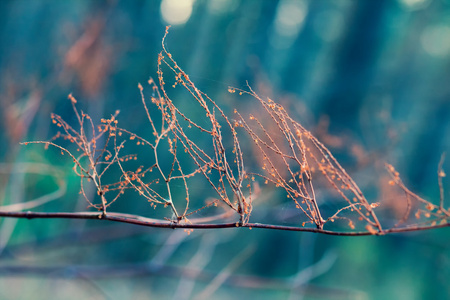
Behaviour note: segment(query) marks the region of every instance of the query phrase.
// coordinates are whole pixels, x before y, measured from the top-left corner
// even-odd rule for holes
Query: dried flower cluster
[[[229,88],[229,92],[248,95],[255,99],[261,109],[257,113],[246,116],[235,108],[233,118],[229,117],[217,102],[196,87],[189,77],[178,65],[164,46],[167,29],[158,59],[158,82],[149,79],[148,83],[152,93],[150,99],[144,95],[146,90],[140,83],[138,86],[152,136],[144,137],[118,126],[118,111],[108,119],[102,119],[100,125],[96,126],[88,115],[77,110],[75,97],[69,96],[78,122],[78,130],[66,123],[60,116],[53,114],[52,121],[62,130],[50,141],[31,142],[54,146],[70,156],[74,163],[74,171],[81,179],[81,192],[91,207],[98,209],[105,216],[110,205],[119,199],[125,190],[134,190],[154,207],[170,209],[172,217],[167,219],[173,224],[192,224],[188,217],[197,212],[211,206],[220,206],[237,216],[236,226],[252,227],[250,220],[253,205],[257,205],[258,197],[256,191],[258,182],[280,189],[298,210],[299,227],[311,224],[320,232],[327,223],[343,220],[349,231],[354,230],[368,234],[384,234],[393,228],[418,229],[449,224],[450,212],[444,206],[442,179],[445,175],[440,162],[438,175],[441,197],[439,205],[435,205],[414,194],[404,185],[394,167],[387,165],[387,170],[391,176],[390,185],[404,192],[405,197],[397,201],[406,201],[406,208],[401,219],[388,229],[384,229],[376,213],[380,204],[369,202],[355,182],[322,143],[300,124],[292,118],[284,107],[270,99],[265,100],[256,94],[249,85],[248,90]],[[169,70],[174,76],[172,87],[182,86],[189,95],[189,107],[202,112],[201,119],[181,109],[169,95],[165,81],[167,77],[164,70]],[[324,183],[343,204],[331,213],[320,209],[323,204],[317,197],[316,182]],[[189,181],[200,176],[207,184],[214,195],[213,199],[191,199]],[[154,158],[150,165],[133,168],[129,161],[141,162],[137,154],[127,153],[129,143],[147,147]],[[96,202],[86,196],[84,188],[87,180],[94,184],[100,200]],[[182,183],[185,197],[173,196],[173,182]],[[72,152],[54,141],[62,138],[76,146]],[[246,161],[250,156],[259,158],[259,167]],[[243,144],[252,146],[253,154],[245,152]],[[164,190],[154,187],[163,184]],[[161,156],[161,150],[166,151],[166,155]],[[118,175],[106,176],[110,172]]]

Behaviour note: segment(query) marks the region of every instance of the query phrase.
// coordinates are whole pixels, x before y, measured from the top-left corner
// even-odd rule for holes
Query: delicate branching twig
[[[138,87],[151,135],[147,137],[118,126],[118,111],[96,126],[90,116],[77,109],[75,97],[69,96],[78,125],[74,128],[56,114],[52,114],[52,122],[61,129],[51,140],[24,143],[44,144],[46,148],[52,146],[70,157],[74,164],[73,171],[80,179],[80,191],[90,207],[102,212],[54,213],[22,212],[0,210],[0,216],[18,218],[61,218],[100,219],[152,227],[183,228],[190,233],[192,229],[243,227],[301,231],[353,236],[383,234],[436,228],[449,226],[450,212],[445,206],[442,178],[446,176],[443,170],[444,154],[438,166],[438,178],[440,197],[438,205],[419,197],[405,186],[393,166],[387,164],[386,168],[391,177],[389,185],[402,191],[404,195],[405,210],[400,219],[381,224],[376,213],[383,204],[370,202],[353,179],[339,163],[326,146],[292,117],[283,106],[270,99],[263,99],[250,86],[245,90],[229,87],[229,92],[250,97],[255,102],[254,111],[247,117],[235,108],[235,119],[230,118],[218,102],[200,90],[177,63],[164,45],[168,31],[167,27],[162,43],[162,49],[157,62],[157,83],[152,78],[148,82],[152,97],[146,97],[146,90],[140,83]],[[259,186],[263,183],[278,190],[296,206],[298,227],[255,223],[251,218],[253,207],[258,204]],[[133,190],[153,208],[169,212],[172,217],[156,218],[110,212],[112,203],[119,201],[126,190]],[[180,87],[186,92],[189,110],[184,109],[166,87],[167,73],[174,75],[173,88]],[[318,187],[329,192],[339,205],[332,211],[324,209],[326,200],[318,197]],[[202,181],[208,189],[203,199],[192,199],[190,188]],[[93,184],[99,199],[88,199],[84,189],[86,182]],[[201,211],[213,211],[201,218],[194,219]],[[138,147],[146,149],[146,157],[140,157]],[[344,231],[335,224],[346,222]],[[72,146],[65,146],[61,139],[68,141]],[[245,147],[251,147],[254,152],[247,152]],[[218,213],[215,209],[216,205],[222,208]],[[181,191],[175,187],[182,185]]]

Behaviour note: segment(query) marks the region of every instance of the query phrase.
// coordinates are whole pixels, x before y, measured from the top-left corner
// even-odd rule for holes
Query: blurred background
[[[71,173],[72,162],[55,151],[37,146],[19,146],[21,141],[48,140],[58,131],[51,125],[50,114],[55,111],[70,123],[76,122],[67,95],[72,92],[83,110],[96,121],[121,109],[119,123],[131,130],[145,133],[148,129],[137,85],[156,75],[157,59],[166,24],[172,25],[166,43],[167,48],[198,87],[230,111],[236,107],[251,111],[253,104],[227,92],[228,86],[246,89],[246,81],[261,95],[281,103],[331,150],[366,194],[370,201],[380,201],[394,212],[399,205],[396,199],[383,200],[384,162],[394,164],[408,188],[438,204],[437,168],[441,154],[450,149],[450,0],[392,0],[388,1],[326,0],[172,0],[110,1],[2,0],[0,6],[0,205],[12,205],[34,200],[43,205],[27,208],[36,211],[84,211],[87,203],[79,196],[79,180]],[[196,230],[189,235],[184,232],[80,220],[19,220],[1,218],[0,223],[0,299],[245,299],[251,297],[268,299],[450,299],[450,242],[448,229],[375,237],[339,237],[302,233],[258,230]],[[124,199],[113,208],[117,211],[131,207],[144,216],[149,209],[149,203],[136,197]],[[290,213],[288,205],[277,202],[268,207],[282,219]]]

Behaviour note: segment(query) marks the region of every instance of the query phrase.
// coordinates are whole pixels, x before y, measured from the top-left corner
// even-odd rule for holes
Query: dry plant
[[[404,201],[404,212],[399,220],[389,220],[387,227],[377,216],[377,211],[381,211],[382,203],[370,202],[355,182],[324,145],[298,122],[292,118],[284,107],[270,99],[263,99],[250,86],[245,90],[229,87],[229,93],[250,96],[261,109],[247,116],[235,109],[232,119],[219,104],[199,89],[173,58],[164,45],[168,31],[167,27],[162,43],[162,51],[158,57],[157,81],[150,79],[148,83],[152,95],[149,99],[143,86],[138,84],[142,102],[152,135],[148,137],[140,136],[118,125],[118,112],[96,125],[88,115],[77,109],[75,97],[68,95],[78,122],[76,127],[69,124],[56,114],[52,114],[52,122],[62,130],[50,141],[27,142],[55,147],[74,161],[73,170],[80,179],[80,191],[90,207],[98,211],[62,213],[9,211],[0,210],[0,216],[6,217],[45,218],[69,218],[100,219],[156,227],[183,228],[188,231],[197,228],[215,228],[240,227],[306,231],[338,235],[369,235],[421,230],[449,226],[450,212],[444,203],[442,178],[446,176],[442,168],[443,157],[438,168],[438,180],[441,196],[438,204],[433,204],[410,191],[403,183],[393,166],[386,164],[387,170],[391,177],[388,186],[402,192],[405,197],[394,201]],[[278,189],[298,210],[298,226],[289,226],[251,222],[252,208],[258,204],[259,183]],[[144,216],[110,212],[110,205],[120,200],[126,190],[135,191],[156,210],[168,210],[164,218],[150,218]],[[188,111],[175,102],[166,88],[167,71],[175,77],[171,87],[181,86],[189,95]],[[339,199],[339,207],[331,212],[322,208],[326,201],[317,197],[318,186],[322,189],[327,188],[332,196]],[[204,199],[193,198],[190,193],[191,184],[202,181],[208,185],[211,193]],[[138,154],[129,152],[138,146],[147,148],[153,159],[149,165],[135,165],[143,162]],[[195,218],[195,213],[217,206],[224,211],[200,218]],[[84,187],[87,182],[94,185],[98,196],[97,200],[87,198]],[[72,143],[74,149],[60,145],[60,138]],[[172,192],[181,183],[182,191]],[[250,161],[259,158],[258,166]],[[201,112],[201,116],[194,114],[192,110]],[[245,151],[248,146],[254,151]]]

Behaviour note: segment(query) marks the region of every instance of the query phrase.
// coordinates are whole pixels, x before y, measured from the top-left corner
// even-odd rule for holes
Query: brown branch
[[[240,224],[239,222],[206,224],[207,223],[195,223],[195,219],[190,219],[190,223],[178,223],[155,219],[146,218],[141,216],[116,213],[112,213],[104,214],[100,212],[56,212],[52,213],[48,212],[4,212],[0,211],[0,217],[15,218],[38,219],[82,219],[101,220],[115,222],[125,223],[156,228],[183,229],[210,229],[233,228],[243,227],[251,229],[255,228],[276,230],[293,231],[318,233],[322,234],[340,236],[355,236],[384,235],[394,233],[400,233],[450,227],[450,223],[447,222],[430,226],[414,226],[386,229],[374,232],[370,231],[340,232],[321,229],[279,225],[275,225],[260,223],[252,223]]]

